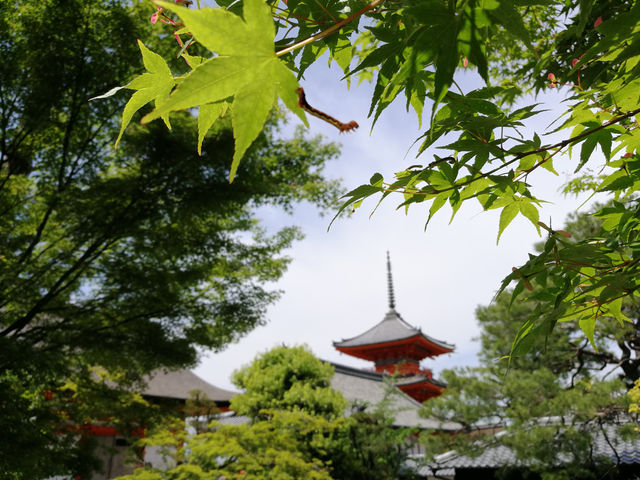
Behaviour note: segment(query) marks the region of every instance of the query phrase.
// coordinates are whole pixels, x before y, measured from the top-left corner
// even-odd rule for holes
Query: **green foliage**
[[[125,107],[122,118],[122,125],[115,144],[117,146],[125,129],[128,125],[136,112],[153,100],[157,108],[163,103],[175,84],[169,68],[167,64],[162,57],[152,52],[139,40],[138,41],[143,60],[147,73],[140,76],[126,86],[126,88],[136,90]],[[167,115],[163,118],[169,127],[170,126]],[[200,151],[201,141],[198,143]]]
[[[197,67],[182,79],[178,88],[167,98],[174,84],[174,80],[166,64],[159,60],[155,64],[148,60],[153,54],[141,47],[148,72],[134,79],[127,87],[137,90],[127,104],[123,118],[123,130],[131,116],[128,112],[135,111],[152,99],[156,99],[156,110],[142,119],[145,123],[173,111],[225,101],[228,97],[233,97],[231,108],[235,141],[235,149],[229,177],[230,183],[234,179],[241,158],[261,131],[278,96],[306,122],[301,109],[297,105],[296,90],[298,86],[294,76],[275,55],[273,46],[275,31],[268,6],[260,0],[250,0],[244,3],[243,18],[221,9],[205,9],[194,11],[166,2],[158,2],[161,6],[178,14],[185,26],[197,41],[208,49],[216,52],[219,56],[194,63]],[[199,125],[201,137],[206,133],[207,122]]]
[[[139,447],[154,446],[161,447],[168,469],[141,468],[121,480],[166,480],[178,478],[203,479],[218,478],[283,479],[300,478],[348,480],[362,480],[374,478],[389,480],[414,478],[413,472],[407,465],[409,443],[414,432],[393,426],[393,412],[387,407],[396,387],[390,387],[386,400],[366,412],[363,405],[354,405],[350,415],[345,418],[346,402],[340,393],[331,389],[328,384],[333,375],[333,368],[313,356],[306,347],[290,347],[280,346],[257,356],[251,364],[235,373],[234,382],[247,391],[232,398],[232,406],[240,414],[249,415],[251,421],[240,425],[227,425],[215,420],[192,437],[181,423],[160,430],[138,442]],[[204,417],[191,419],[190,427],[201,423]]]
[[[176,425],[173,430],[165,430],[144,440],[142,445],[164,445],[169,464],[175,467],[158,470],[148,468],[138,469],[131,475],[120,477],[120,480],[151,480],[186,479],[190,480],[228,478],[284,480],[298,478],[317,480],[331,480],[328,464],[313,456],[311,452],[320,451],[326,448],[327,436],[336,428],[336,424],[325,419],[303,412],[273,411],[267,420],[258,421],[251,424],[218,426],[215,421],[211,425],[211,431],[187,438],[184,426]]]
[[[89,453],[91,441],[76,426],[91,422],[117,427],[123,434],[156,420],[160,413],[131,395],[143,375],[156,368],[189,366],[195,362],[198,348],[220,349],[263,322],[265,308],[279,296],[265,285],[279,278],[289,261],[282,253],[301,233],[294,227],[268,233],[262,230],[254,214],[257,207],[270,204],[290,211],[298,201],[308,200],[324,209],[337,198],[338,184],[324,180],[323,164],[338,153],[336,147],[298,133],[286,141],[277,131],[278,117],[272,116],[246,155],[233,187],[227,183],[233,138],[229,120],[221,120],[202,141],[202,157],[189,152],[198,143],[197,120],[185,112],[172,116],[173,135],[167,135],[162,125],[130,126],[115,152],[112,141],[118,136],[121,101],[115,96],[93,101],[88,99],[128,80],[140,58],[135,38],[143,38],[152,49],[164,53],[162,42],[150,32],[150,24],[139,20],[152,14],[151,5],[123,2],[45,0],[41,2],[4,2],[0,12],[0,381],[1,406],[0,477],[45,478],[56,475],[88,475],[95,462]],[[164,60],[143,48],[148,69],[160,76]]]
[[[394,480],[401,479],[406,480],[414,478],[415,473],[408,463],[408,449],[413,439],[414,432],[405,428],[394,428],[393,423],[393,412],[384,406],[378,406],[370,412],[366,411],[358,411],[349,416],[342,424],[334,436],[330,454],[332,478],[348,480],[367,480],[373,478],[381,480]]]
[[[348,404],[340,393],[330,388],[330,381],[333,376],[333,367],[315,358],[306,346],[294,347],[280,346],[257,356],[251,365],[234,372],[234,383],[246,392],[232,398],[231,407],[240,414],[248,415],[254,422],[269,418],[275,411],[282,410],[307,413],[316,417],[332,420],[330,434],[326,431],[326,444],[321,447],[308,443],[317,458],[323,459],[330,468],[331,478],[349,480],[377,478],[382,479],[412,478],[412,473],[406,464],[408,446],[413,432],[409,429],[393,427],[393,412],[388,405],[391,398],[398,391],[390,385],[384,401],[366,410],[364,405],[351,405],[352,413],[343,419]]]
[[[637,380],[634,384],[633,388],[629,390],[628,394],[630,403],[629,408],[629,413],[636,414],[640,413],[640,381]]]
[[[624,378],[609,378],[607,369],[614,369],[628,361],[629,346],[635,343],[638,327],[621,329],[613,321],[602,325],[594,337],[596,349],[580,335],[574,324],[566,323],[536,349],[509,360],[509,364],[497,360],[510,352],[513,338],[536,305],[533,301],[511,303],[511,296],[503,292],[493,305],[478,308],[476,313],[481,329],[481,366],[442,372],[447,388],[443,395],[424,403],[422,413],[430,418],[460,423],[465,433],[453,436],[425,432],[420,438],[431,458],[452,449],[464,455],[476,456],[491,447],[506,446],[514,452],[524,469],[538,474],[544,479],[577,478],[601,478],[612,466],[609,460],[592,457],[593,438],[602,429],[632,423],[636,418],[625,414],[629,403],[622,380],[630,384],[637,376],[637,367],[623,368]],[[569,223],[567,227],[587,236],[595,226],[590,216],[582,216]],[[636,320],[637,310],[628,308],[626,312]],[[564,460],[562,466],[556,462],[559,458]]]
[[[234,396],[230,407],[242,415],[246,415],[253,419],[264,418],[261,410],[286,410],[303,411],[312,415],[333,418],[342,417],[347,405],[346,401],[340,393],[331,388],[330,383],[334,373],[332,366],[317,359],[306,346],[290,347],[280,346],[258,355],[250,365],[234,372],[233,379],[235,385],[246,391],[242,394]]]
[[[460,454],[474,457],[491,448],[508,447],[516,456],[522,469],[538,473],[543,478],[604,478],[603,474],[613,468],[612,459],[593,457],[594,436],[612,425],[623,431],[632,417],[623,418],[628,403],[622,382],[618,380],[602,381],[595,378],[576,381],[570,387],[558,378],[557,373],[543,366],[534,370],[515,369],[508,374],[489,367],[442,372],[448,387],[444,394],[423,406],[423,415],[446,421],[459,421],[466,433],[450,436],[427,431],[420,437],[432,462],[436,455],[454,450]]]
[[[346,195],[340,210],[359,208],[368,197],[401,194],[400,207],[422,206],[428,209],[427,222],[448,203],[454,216],[466,201],[478,202],[484,210],[500,210],[497,240],[516,217],[522,216],[550,237],[544,250],[505,278],[500,290],[513,286],[514,298],[537,285],[536,308],[516,337],[511,354],[522,354],[537,337],[547,335],[559,321],[573,320],[590,340],[604,318],[626,321],[621,309],[622,299],[636,295],[639,271],[636,245],[638,209],[633,201],[597,212],[604,220],[600,234],[577,243],[538,221],[541,203],[530,175],[543,169],[555,175],[554,160],[574,151],[576,176],[589,167],[604,172],[583,182],[570,178],[569,191],[584,193],[609,192],[618,200],[631,197],[638,188],[638,114],[640,110],[639,4],[630,0],[449,1],[439,0],[410,0],[399,2],[348,0],[300,0],[284,2],[250,0],[220,3],[220,7],[193,10],[162,3],[164,8],[178,15],[176,30],[212,52],[200,59],[186,77],[173,77],[177,85],[170,97],[145,119],[152,119],[175,110],[226,102],[233,118],[236,143],[231,178],[244,151],[260,129],[267,111],[279,95],[294,114],[303,114],[295,103],[295,74],[299,77],[325,53],[344,70],[346,82],[354,75],[375,82],[369,113],[375,121],[393,101],[404,95],[407,110],[413,108],[421,122],[425,108],[431,110],[429,126],[417,140],[422,157],[431,148],[443,149],[447,153],[398,172],[388,181],[378,174]],[[527,128],[545,106],[523,103],[524,94],[549,88],[565,88],[568,108],[553,124],[560,124],[554,132],[527,133]],[[454,83],[457,71],[473,67],[486,84],[465,93]],[[565,136],[562,141],[544,142],[543,135],[556,132]],[[258,107],[250,111],[242,105],[248,95]],[[208,128],[215,113],[202,122],[200,129]],[[257,67],[247,73],[248,57]]]

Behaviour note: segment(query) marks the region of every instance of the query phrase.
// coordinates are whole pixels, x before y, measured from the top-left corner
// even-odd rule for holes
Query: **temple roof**
[[[156,370],[144,379],[148,386],[141,393],[148,396],[185,400],[191,397],[189,392],[196,390],[203,392],[210,399],[218,403],[223,402],[228,402],[236,393],[215,386],[205,381],[189,370],[184,369],[182,370],[170,371]]]
[[[439,353],[445,353],[453,350],[455,346],[433,338],[421,332],[421,329],[409,325],[393,308],[385,315],[384,319],[373,327],[361,334],[357,336],[337,342],[332,342],[336,348],[355,347],[360,347],[370,345],[382,344],[399,340],[408,339],[412,337],[419,336],[434,345],[445,351]]]
[[[408,386],[418,384],[428,383],[442,388],[446,388],[446,383],[438,381],[423,374],[414,374],[416,375],[403,376],[395,380],[394,383],[397,387]]]
[[[482,450],[478,455],[468,456],[456,451],[450,451],[436,456],[433,462],[420,468],[420,477],[434,476],[436,472],[441,478],[446,475],[453,479],[456,475],[456,470],[469,469],[497,469],[506,467],[519,468],[527,468],[531,463],[518,458],[514,450],[504,444],[507,442],[494,440],[507,435],[505,430],[494,435],[493,439],[487,435],[486,447],[482,448],[480,440],[476,446]],[[629,438],[620,432],[620,426],[614,420],[610,423],[602,425],[596,423],[577,423],[572,427],[582,429],[589,444],[591,458],[608,459],[614,464],[623,465],[640,464],[640,440],[636,437]],[[559,465],[571,463],[572,458],[567,455],[559,455],[555,458]],[[491,478],[487,475],[476,471],[475,476],[479,478]],[[566,427],[561,422],[557,422],[557,427],[560,432]]]

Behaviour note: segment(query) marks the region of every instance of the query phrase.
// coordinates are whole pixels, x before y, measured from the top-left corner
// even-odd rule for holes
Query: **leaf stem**
[[[328,36],[339,30],[344,26],[360,16],[373,9],[383,2],[385,0],[375,0],[355,13],[325,30],[302,41],[276,52],[276,56],[280,57],[288,53]]]

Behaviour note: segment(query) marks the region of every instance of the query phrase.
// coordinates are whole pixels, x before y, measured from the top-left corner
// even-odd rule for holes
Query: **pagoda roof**
[[[423,333],[420,328],[415,328],[409,324],[392,308],[385,316],[383,320],[365,332],[357,336],[337,342],[333,342],[334,347],[338,349],[348,349],[360,347],[382,345],[401,340],[410,339],[414,337],[418,337],[427,342],[428,346],[432,347],[434,354],[448,353],[454,350],[454,346],[442,341],[438,340]]]
[[[382,348],[400,348],[407,347],[414,350],[413,354],[421,358],[453,352],[454,346],[431,337],[423,333],[420,328],[416,328],[406,322],[396,310],[389,252],[387,252],[387,268],[388,300],[389,310],[382,321],[360,335],[337,342],[333,342],[334,347],[340,351],[363,359],[376,361]]]
[[[423,374],[415,374],[417,375],[404,376],[399,378],[395,380],[394,384],[399,387],[422,384],[426,383],[437,386],[437,387],[446,388],[446,383],[438,381]]]
[[[394,384],[396,387],[419,402],[423,402],[435,396],[438,396],[445,387],[446,389],[446,384],[436,381],[428,375],[419,374],[399,378]]]

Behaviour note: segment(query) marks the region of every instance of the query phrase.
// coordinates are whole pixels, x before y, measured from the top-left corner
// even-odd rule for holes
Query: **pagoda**
[[[454,346],[433,338],[423,333],[420,328],[416,328],[407,323],[395,309],[395,302],[389,253],[387,251],[387,267],[389,310],[382,321],[360,335],[337,342],[333,342],[334,347],[341,352],[359,358],[374,362],[376,372],[395,375],[394,383],[401,390],[419,402],[423,402],[432,397],[439,395],[446,385],[434,379],[431,370],[419,367],[421,360],[453,351]]]

